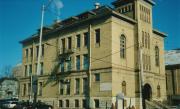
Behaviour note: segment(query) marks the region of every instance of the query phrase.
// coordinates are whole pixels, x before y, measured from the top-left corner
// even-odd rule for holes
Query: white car
[[[16,101],[8,101],[4,103],[3,106],[5,108],[11,109],[15,107],[18,102]]]

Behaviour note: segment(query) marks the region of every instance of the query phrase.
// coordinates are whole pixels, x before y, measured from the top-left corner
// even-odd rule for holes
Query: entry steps
[[[177,109],[175,108],[169,107],[162,103],[157,101],[147,101],[146,99],[146,109]]]

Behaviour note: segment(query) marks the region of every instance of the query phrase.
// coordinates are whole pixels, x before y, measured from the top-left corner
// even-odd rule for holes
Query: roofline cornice
[[[58,31],[65,30],[65,29],[73,27],[87,22],[91,22],[100,18],[103,18],[113,16],[123,20],[124,21],[125,21],[131,24],[135,24],[138,23],[134,20],[125,16],[125,15],[120,14],[110,9],[108,10],[110,11],[108,11],[103,14],[93,16],[87,19],[78,21],[72,24],[64,26],[65,27],[60,27],[53,30],[53,29],[50,31],[44,34],[44,36],[46,36],[50,34],[54,33]],[[35,39],[39,37],[39,35],[37,34],[35,35],[19,42],[22,44],[23,44],[27,42]]]
[[[155,29],[153,29],[153,33],[154,33],[163,37],[167,37],[168,35],[165,33],[159,31]]]

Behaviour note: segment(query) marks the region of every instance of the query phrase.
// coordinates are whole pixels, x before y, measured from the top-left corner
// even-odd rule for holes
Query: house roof
[[[168,35],[165,33],[158,31],[160,30],[154,29],[153,28],[153,33],[154,33],[163,37],[167,37]]]
[[[129,23],[134,25],[135,23],[136,25],[137,21],[131,18],[117,12],[112,8],[109,6],[106,5],[102,6],[97,9],[93,9],[89,11],[85,11],[85,12],[78,14],[80,15],[70,17],[54,24],[50,26],[44,26],[43,29],[43,38],[44,38],[50,34],[54,33],[58,31],[66,29],[70,27],[76,26],[89,21],[95,20],[99,18],[105,18],[107,16],[113,16],[118,18]],[[39,32],[35,33],[37,34],[34,34],[31,36],[19,42],[22,44],[23,44],[29,41],[33,40],[38,39],[39,35]],[[154,29],[153,32],[154,33],[163,37],[166,37],[167,35]]]
[[[4,77],[0,79],[0,85],[3,81],[8,80],[19,81],[15,78],[12,78]]]
[[[44,35],[45,36],[50,33],[56,32],[58,29],[58,31],[66,28],[69,27],[79,24],[90,21],[100,18],[110,15],[108,16],[114,16],[119,18],[125,21],[130,23],[131,24],[136,24],[137,22],[133,19],[119,13],[118,13],[110,7],[108,6],[101,6],[100,8],[91,10],[92,11],[87,11],[80,14],[76,16],[68,17],[70,18],[65,19],[58,23],[59,26],[57,28],[53,28],[53,29],[51,28],[55,25],[52,25],[48,27],[43,27],[43,29],[46,29],[50,31],[45,32]],[[32,36],[25,39],[19,42],[23,44],[24,43],[29,41],[33,39],[35,39],[39,37],[39,33],[35,33],[37,34],[33,34]],[[87,16],[84,18],[82,18],[83,15]]]

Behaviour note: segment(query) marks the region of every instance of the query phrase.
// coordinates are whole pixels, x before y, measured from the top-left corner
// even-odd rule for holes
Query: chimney
[[[100,7],[100,3],[96,2],[94,6],[95,6],[95,9],[98,9]]]

